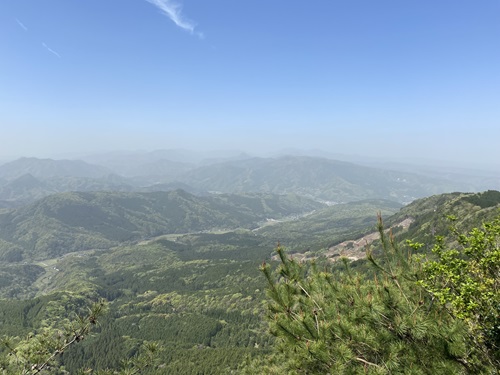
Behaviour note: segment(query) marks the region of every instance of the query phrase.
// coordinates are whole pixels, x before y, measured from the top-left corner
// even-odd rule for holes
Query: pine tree
[[[282,353],[281,371],[299,374],[445,374],[490,373],[491,368],[483,367],[473,346],[471,346],[466,324],[449,313],[419,282],[422,276],[421,265],[414,261],[409,248],[404,251],[399,249],[392,235],[386,236],[380,216],[378,226],[382,247],[380,260],[369,250],[367,256],[374,269],[373,278],[368,278],[349,269],[348,261],[344,261],[346,271],[336,272],[320,269],[314,264],[302,264],[287,256],[282,246],[278,245],[276,249],[281,264],[273,271],[268,264],[263,264],[261,268],[268,281],[268,318],[271,333],[277,337],[278,350]]]
[[[0,372],[7,374],[19,374],[28,375],[54,373],[58,371],[57,361],[60,356],[70,347],[85,339],[104,312],[106,306],[103,300],[92,304],[88,309],[87,315],[77,315],[73,321],[68,321],[63,329],[59,329],[52,327],[44,327],[38,332],[31,333],[24,339],[6,337],[2,339],[3,346],[6,350],[7,356],[0,359]]]
[[[26,338],[10,337],[4,337],[1,341],[4,350],[0,359],[0,374],[18,374],[22,375],[49,374],[70,374],[59,364],[58,360],[67,350],[85,339],[98,324],[98,320],[102,317],[106,309],[106,304],[103,300],[89,306],[86,314],[76,316],[73,320],[67,321],[64,328],[47,327],[29,334]],[[128,375],[151,374],[156,373],[160,365],[158,361],[158,353],[161,349],[159,343],[144,341],[136,355],[122,360],[122,367],[119,371],[114,369],[96,370],[89,368],[83,368],[79,370],[78,375]]]

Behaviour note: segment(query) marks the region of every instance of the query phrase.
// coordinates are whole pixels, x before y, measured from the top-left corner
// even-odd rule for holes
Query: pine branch
[[[378,368],[382,368],[381,366],[376,364],[363,359],[359,357],[356,357],[355,360],[365,364],[368,365],[373,366]]]

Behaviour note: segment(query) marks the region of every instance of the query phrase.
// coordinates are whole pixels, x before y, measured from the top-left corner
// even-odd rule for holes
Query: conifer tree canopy
[[[375,271],[371,277],[350,270],[346,259],[344,272],[328,270],[313,264],[303,264],[286,255],[282,246],[278,245],[276,249],[281,263],[274,269],[265,263],[260,267],[268,281],[268,318],[271,333],[276,337],[281,361],[269,364],[267,369],[269,373],[326,374],[442,374],[496,373],[496,366],[485,357],[485,353],[477,344],[467,320],[455,313],[451,313],[445,299],[435,293],[438,289],[447,290],[443,284],[436,282],[432,291],[424,280],[432,274],[433,267],[438,261],[424,261],[411,255],[412,244],[403,250],[399,249],[393,236],[384,234],[382,221],[379,216],[378,226],[382,246],[382,255],[376,256],[368,249],[367,256]]]

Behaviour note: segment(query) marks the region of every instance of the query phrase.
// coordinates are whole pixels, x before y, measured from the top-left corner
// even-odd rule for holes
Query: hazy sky
[[[332,152],[394,157],[413,156],[442,159],[480,161],[487,158],[500,159],[500,0],[364,0],[183,0],[0,0],[0,157],[21,156],[44,156],[57,153],[122,149],[196,148],[270,151],[288,147],[317,148]]]

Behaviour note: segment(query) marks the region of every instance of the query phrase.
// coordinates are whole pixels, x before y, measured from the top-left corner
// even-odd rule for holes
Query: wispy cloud
[[[60,54],[55,51],[47,46],[44,42],[42,42],[42,46],[48,51],[56,56],[56,57],[61,58]]]
[[[28,29],[19,19],[15,18],[15,20],[21,28],[25,30],[26,31],[28,31]]]
[[[185,18],[182,14],[182,8],[181,4],[171,0],[145,0],[158,8],[172,21],[179,27],[191,33],[196,35],[202,39],[204,38],[204,34],[200,32],[195,32],[196,24],[192,21]]]

